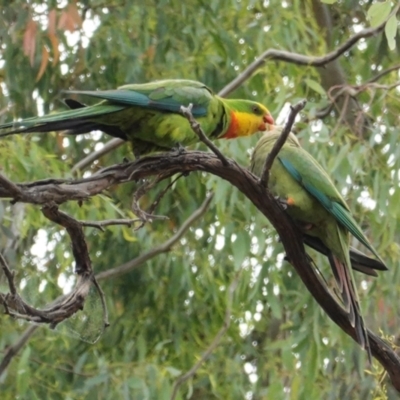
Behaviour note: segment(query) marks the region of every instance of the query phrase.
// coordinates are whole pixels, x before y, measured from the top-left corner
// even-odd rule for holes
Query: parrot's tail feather
[[[350,247],[350,258],[353,269],[363,273],[367,275],[374,276],[379,276],[375,270],[385,271],[387,268],[383,263],[364,254],[360,251],[354,248]],[[329,257],[330,250],[326,246],[319,238],[312,236],[303,233],[303,237],[304,243],[319,252]]]
[[[74,99],[68,98],[66,99],[64,99],[65,104],[71,109],[77,109],[86,107],[86,105]]]
[[[367,352],[369,360],[371,361],[371,352],[369,344],[368,335],[361,313],[357,293],[350,275],[349,268],[339,258],[334,255],[330,254],[329,259],[336,281],[339,277],[338,287],[342,288],[341,293],[342,298],[346,310],[349,314],[349,320],[353,328],[355,328],[357,340],[361,347],[365,349]]]
[[[346,274],[345,267],[341,260],[340,260],[331,253],[330,253],[328,257],[331,267],[333,273],[340,292],[343,298],[344,303],[346,311],[350,312],[350,293],[347,289],[346,282]]]
[[[128,139],[124,132],[116,126],[113,126],[91,121],[86,121],[81,118],[73,119],[57,121],[47,122],[27,128],[18,128],[14,130],[3,133],[0,133],[0,137],[16,134],[39,133],[46,133],[56,131],[66,131],[66,134],[77,135],[97,130],[102,131],[111,136],[127,141]]]

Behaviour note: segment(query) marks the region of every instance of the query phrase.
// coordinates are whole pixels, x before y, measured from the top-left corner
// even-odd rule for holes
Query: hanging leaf
[[[48,64],[49,58],[49,52],[44,45],[42,48],[42,55],[41,64],[38,73],[36,77],[36,82],[40,80],[44,73]]]
[[[31,19],[27,24],[26,29],[24,34],[23,43],[24,55],[28,56],[29,57],[30,65],[33,66],[36,45],[36,41],[37,23]]]
[[[390,50],[394,50],[396,47],[396,43],[395,39],[397,31],[398,26],[398,22],[396,16],[397,15],[392,15],[387,22],[385,26],[385,33]]]
[[[48,34],[51,35],[55,35],[56,31],[56,11],[55,9],[51,9],[48,15]]]
[[[70,3],[64,10],[61,15],[59,20],[58,27],[58,28],[62,30],[66,30],[72,33],[82,27],[82,20],[79,14],[77,7],[75,3]]]
[[[59,43],[58,39],[56,35],[49,32],[48,37],[51,43],[52,47],[53,57],[52,66],[54,66],[58,63],[60,54],[59,47]]]
[[[316,81],[311,79],[305,79],[305,83],[313,90],[323,96],[326,96],[326,93],[322,86]]]
[[[384,2],[379,2],[372,5],[369,9],[367,14],[367,18],[369,19],[372,27],[374,27],[378,26],[384,22],[388,17],[391,10],[391,3],[390,1],[386,1]]]

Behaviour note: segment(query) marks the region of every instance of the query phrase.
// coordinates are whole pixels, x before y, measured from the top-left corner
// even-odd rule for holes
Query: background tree
[[[331,174],[367,234],[391,269],[377,278],[358,276],[360,298],[367,326],[398,345],[399,319],[397,304],[400,277],[396,267],[399,257],[398,237],[399,169],[399,76],[397,19],[391,18],[385,28],[357,42],[332,62],[318,67],[301,57],[324,56],[361,30],[384,22],[395,5],[389,1],[371,4],[350,0],[329,6],[316,1],[173,0],[137,2],[125,1],[27,2],[0,1],[0,117],[3,121],[61,109],[62,89],[105,89],[131,82],[142,82],[163,78],[197,79],[226,94],[234,87],[236,97],[254,98],[266,104],[281,123],[288,114],[288,104],[305,97],[309,101],[297,125],[301,142]],[[283,249],[273,228],[235,187],[215,176],[198,172],[178,180],[162,199],[155,212],[170,218],[156,221],[135,232],[130,226],[109,226],[102,232],[92,227],[84,228],[95,272],[104,278],[110,269],[128,263],[170,239],[201,205],[208,192],[215,192],[211,205],[173,247],[124,273],[102,281],[111,325],[94,345],[40,328],[30,337],[26,332],[27,326],[2,315],[0,347],[7,358],[9,345],[24,345],[9,365],[3,358],[1,381],[3,398],[130,398],[134,399],[207,398],[247,399],[398,398],[392,386],[380,383],[381,367],[375,362],[368,374],[365,353],[327,317],[307,291],[289,263],[283,261]],[[45,218],[37,205],[0,202],[0,250],[16,273],[16,281],[23,296],[41,307],[70,288],[75,279],[70,242],[65,230]],[[107,139],[98,132],[73,138],[55,134],[14,137],[0,141],[1,172],[14,182],[87,175],[132,156],[128,146],[121,146],[80,170],[74,166],[92,152],[99,151]],[[138,184],[118,185],[84,203],[68,202],[60,209],[79,220],[134,219],[131,209],[132,195]],[[249,151],[258,138],[216,143],[223,153],[243,165],[249,164]],[[217,338],[210,356],[175,394],[173,388],[180,376],[188,371]],[[142,197],[141,206],[146,209],[169,182],[164,182]],[[319,267],[327,263],[313,253]],[[221,330],[228,315],[230,326]]]

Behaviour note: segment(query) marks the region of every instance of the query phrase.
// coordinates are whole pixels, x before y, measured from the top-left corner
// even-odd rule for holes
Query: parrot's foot
[[[176,143],[172,149],[173,151],[177,153],[177,155],[182,155],[186,150],[186,149],[182,144],[178,142],[179,143]]]
[[[308,231],[314,228],[316,226],[313,224],[308,222],[296,221],[297,224],[299,228],[303,231]]]
[[[281,206],[283,210],[287,210],[288,206],[288,204],[287,200],[282,198],[278,196],[273,197],[276,199]]]

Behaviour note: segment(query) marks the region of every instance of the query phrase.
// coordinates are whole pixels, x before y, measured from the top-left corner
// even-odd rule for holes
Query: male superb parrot
[[[253,101],[236,99],[224,99],[216,95],[206,86],[200,82],[188,80],[162,80],[149,83],[124,85],[115,90],[95,91],[68,91],[67,93],[84,95],[103,99],[99,103],[89,106],[72,99],[65,101],[70,110],[8,123],[0,125],[0,130],[9,130],[0,134],[0,137],[18,133],[43,132],[66,130],[68,134],[80,134],[96,130],[100,130],[111,136],[131,142],[135,156],[139,156],[150,152],[168,150],[178,145],[189,145],[199,140],[187,119],[180,114],[180,107],[193,103],[192,114],[200,124],[207,137],[211,139],[227,138],[227,139],[251,135],[257,132],[266,130],[268,126],[274,122],[268,109],[261,104]]]
[[[378,254],[361,230],[352,216],[349,208],[327,174],[315,159],[301,147],[296,137],[291,132],[289,137],[276,157],[270,170],[269,189],[273,195],[277,196],[285,207],[286,211],[307,237],[314,238],[324,246],[318,250],[327,255],[341,295],[345,308],[349,315],[352,326],[356,329],[359,344],[366,350],[371,358],[368,336],[360,310],[358,297],[355,286],[351,265],[349,239],[349,232],[355,237],[377,257],[383,269],[387,268]],[[282,128],[274,127],[264,134],[257,144],[252,155],[251,171],[259,177],[262,173],[266,158],[281,133]],[[357,252],[352,255],[357,256]]]

